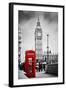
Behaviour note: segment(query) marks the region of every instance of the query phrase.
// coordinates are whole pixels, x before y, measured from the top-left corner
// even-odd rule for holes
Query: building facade
[[[49,60],[48,58],[48,64],[58,64],[58,54],[49,54],[49,58],[48,56]],[[43,55],[43,59],[46,63],[47,59],[47,55]]]
[[[21,63],[21,50],[22,38],[22,32],[20,27],[18,27],[18,65],[22,64]]]
[[[37,63],[41,62],[42,60],[42,31],[40,23],[39,18],[38,19],[35,31],[35,47],[36,55],[36,59]]]

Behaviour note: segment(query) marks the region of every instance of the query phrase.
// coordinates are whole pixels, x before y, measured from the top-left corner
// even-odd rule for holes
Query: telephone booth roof
[[[25,53],[27,57],[36,57],[36,52],[33,50],[26,50]]]
[[[35,51],[33,50],[26,50],[27,53],[34,52],[35,54]]]

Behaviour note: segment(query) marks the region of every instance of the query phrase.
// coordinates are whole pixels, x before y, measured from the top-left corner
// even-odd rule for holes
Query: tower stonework
[[[42,31],[40,23],[39,18],[38,19],[35,31],[35,47],[36,55],[36,59],[37,63],[41,62],[42,60]]]

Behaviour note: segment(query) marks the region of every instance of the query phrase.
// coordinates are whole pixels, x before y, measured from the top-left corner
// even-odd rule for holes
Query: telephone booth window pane
[[[32,65],[32,58],[28,58],[30,59],[28,60],[30,65]]]
[[[32,58],[29,58],[28,60],[29,66],[28,70],[30,71],[28,72],[32,72]]]

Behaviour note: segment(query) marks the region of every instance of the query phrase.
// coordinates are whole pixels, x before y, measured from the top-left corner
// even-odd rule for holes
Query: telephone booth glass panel
[[[28,71],[31,72],[32,72],[32,58],[28,58],[28,65],[29,63]]]

